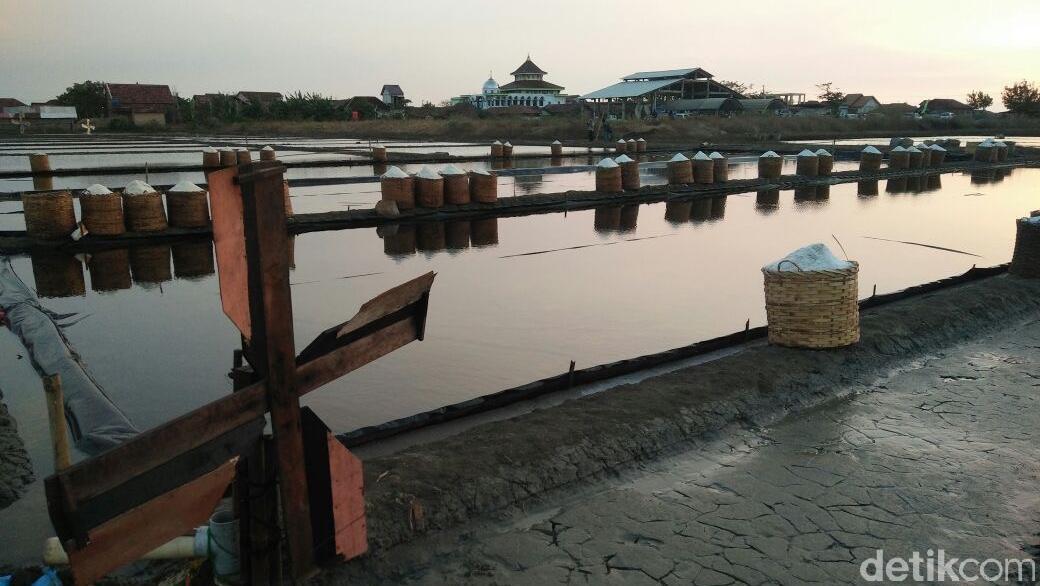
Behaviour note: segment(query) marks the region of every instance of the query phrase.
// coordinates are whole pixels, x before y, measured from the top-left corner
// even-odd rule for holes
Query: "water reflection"
[[[494,246],[498,244],[498,218],[488,218],[476,220],[462,220],[442,222],[428,222],[417,224],[398,224],[379,226],[375,232],[383,241],[383,251],[386,256],[397,259],[403,259],[421,250],[428,258],[439,251],[450,251],[454,253],[473,247]]]
[[[172,254],[175,278],[182,279],[197,280],[214,274],[215,268],[212,240],[198,240],[172,244]]]
[[[907,181],[906,177],[900,177],[888,179],[886,183],[885,192],[889,194],[901,194],[907,192]]]
[[[102,250],[90,254],[87,262],[90,275],[92,290],[98,292],[108,292],[129,289],[132,284],[128,249],[120,249]]]
[[[710,212],[710,219],[713,221],[718,221],[724,219],[725,215],[727,196],[721,196],[709,200],[711,205]]]
[[[471,222],[467,220],[461,220],[459,221],[452,221],[446,222],[445,228],[446,238],[446,246],[448,250],[455,251],[463,250],[470,247],[471,229]]]
[[[942,183],[941,174],[935,173],[937,174],[931,174],[926,177],[926,187],[927,191],[937,191],[942,189]]]
[[[85,295],[86,289],[83,268],[80,259],[65,252],[46,250],[40,250],[30,253],[36,290],[39,297],[43,298],[80,297]]]
[[[167,244],[151,244],[130,247],[130,264],[131,274],[135,283],[146,288],[152,287],[172,280],[171,261],[171,246]]]
[[[756,210],[763,214],[770,214],[779,210],[779,189],[770,189],[766,190],[761,190],[756,193]]]
[[[594,209],[594,231],[601,234],[608,234],[619,230],[621,222],[621,206],[607,206]]]
[[[665,204],[665,220],[671,224],[676,225],[688,222],[690,220],[692,205],[692,201],[670,201]]]
[[[499,242],[498,235],[498,218],[494,217],[471,221],[471,242],[473,246],[479,248],[486,247],[497,246]]]
[[[860,197],[871,197],[879,195],[879,181],[876,180],[857,181],[857,195]]]
[[[446,249],[446,231],[444,222],[429,222],[419,224],[416,229],[416,236],[417,250],[430,253],[440,251]]]
[[[707,222],[711,217],[712,211],[712,201],[709,199],[697,199],[692,202],[690,217],[691,221],[695,223]]]
[[[639,204],[629,204],[631,205],[626,205],[621,208],[621,215],[619,228],[622,233],[634,232],[637,227],[639,208]]]
[[[391,257],[397,258],[411,255],[416,252],[416,226],[411,224],[397,225],[390,225],[382,226],[377,229],[377,235],[384,240],[384,254]]]

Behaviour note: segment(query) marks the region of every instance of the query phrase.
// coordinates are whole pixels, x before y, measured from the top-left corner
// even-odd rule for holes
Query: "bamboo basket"
[[[513,153],[513,145],[507,143],[502,146],[502,157],[507,158],[512,157]]]
[[[471,238],[472,246],[477,247],[484,247],[497,245],[499,241],[498,236],[498,222],[496,217],[481,219],[471,221]]]
[[[130,266],[134,282],[145,285],[156,284],[172,280],[172,276],[170,264],[171,248],[169,244],[157,244],[132,247],[129,252],[130,260]]]
[[[34,250],[30,255],[37,294],[42,298],[59,298],[79,296],[85,295],[85,282],[82,263],[77,257],[64,252],[52,250]]]
[[[88,264],[92,290],[98,292],[106,292],[129,289],[132,285],[129,261],[129,250],[125,248],[117,249],[98,250],[90,254]]]
[[[84,191],[80,197],[80,204],[83,224],[89,234],[104,236],[119,235],[125,233],[125,220],[123,210],[122,196],[118,193],[100,194],[91,194]]]
[[[166,195],[169,219],[169,224],[174,227],[187,228],[198,228],[208,226],[210,221],[207,193],[206,191],[178,192],[169,191]]]
[[[382,233],[384,250],[384,254],[388,256],[398,258],[414,254],[416,251],[416,227],[413,223],[412,224],[396,225],[387,226],[388,229]]]
[[[267,146],[259,151],[259,161],[274,161],[278,159],[275,151]]]
[[[236,163],[239,165],[246,165],[251,163],[252,159],[250,151],[247,149],[240,149],[236,151]]]
[[[899,170],[908,169],[910,164],[910,153],[906,151],[889,151],[889,162],[888,167],[891,169],[895,169]]]
[[[215,268],[212,243],[209,239],[188,241],[172,245],[172,255],[174,274],[176,278],[194,280],[214,274]]]
[[[220,153],[214,150],[212,151],[203,151],[202,156],[202,167],[207,170],[214,169],[221,167],[220,157]]]
[[[416,205],[421,208],[429,208],[433,209],[443,207],[444,203],[444,180],[441,178],[432,179],[420,177],[415,177],[416,195]]]
[[[943,165],[945,160],[946,153],[945,151],[933,150],[930,159],[930,165],[933,167],[937,167]]]
[[[123,194],[123,205],[127,231],[134,232],[157,232],[166,230],[168,226],[167,219],[161,196],[158,192],[152,192],[136,195],[129,195]]]
[[[446,231],[444,222],[425,222],[417,225],[417,250],[427,252],[436,252],[446,249]]]
[[[399,210],[407,210],[414,209],[416,203],[412,177],[391,178],[385,177],[381,179],[381,196],[383,200],[396,201]]]
[[[77,225],[71,192],[63,190],[39,193],[23,193],[22,200],[26,232],[30,237],[48,240],[60,240],[68,238],[76,229]]]
[[[36,153],[29,156],[30,167],[32,174],[47,173],[52,171],[48,154],[40,153]]]
[[[841,347],[856,343],[860,338],[858,294],[858,263],[852,260],[851,267],[844,269],[809,271],[792,270],[770,271],[763,269],[769,342],[777,345],[820,349]]]
[[[491,149],[490,151],[491,157],[500,158],[503,156],[504,149],[501,143],[496,142],[491,145]]]
[[[617,154],[626,154],[628,150],[628,143],[623,139],[619,139],[615,144],[615,150]]]
[[[908,168],[913,169],[919,169],[925,167],[925,153],[919,149],[914,150],[910,150],[907,152],[908,162]]]
[[[469,175],[469,182],[471,201],[479,203],[496,203],[498,198],[497,193],[498,182],[497,181],[497,175],[493,173],[486,174],[470,172]]]
[[[446,241],[446,247],[450,250],[461,250],[469,248],[470,244],[471,224],[469,220],[447,221],[445,225]]]
[[[626,143],[626,152],[629,154],[636,154],[638,151],[637,141],[634,139],[628,139]]]
[[[728,162],[726,158],[712,158],[713,166],[713,175],[715,182],[728,182]]]
[[[1003,146],[999,145],[995,146],[996,157],[997,162],[1003,162],[1007,161],[1009,154],[1009,147],[1005,144]]]
[[[219,152],[219,162],[221,167],[229,167],[237,165],[237,155],[235,151],[230,149],[224,149]]]
[[[53,175],[33,175],[32,179],[34,191],[54,191],[54,186]]]
[[[372,148],[371,156],[374,162],[380,163],[384,163],[388,162],[387,150],[385,146],[377,146]]]
[[[555,142],[550,145],[551,155],[552,157],[557,158],[561,157],[563,153],[563,148],[562,144],[558,142]]]
[[[689,221],[692,207],[692,202],[689,201],[677,202],[666,202],[665,215],[665,220],[671,224],[675,225],[684,223]]]
[[[636,141],[636,152],[641,153],[645,153],[647,149],[647,142],[642,137]]]
[[[833,171],[834,157],[832,154],[823,154],[817,153],[818,166],[817,173],[820,176],[831,176]]]
[[[996,154],[994,148],[987,144],[979,144],[976,148],[974,154],[974,160],[981,162],[992,162]]]
[[[819,175],[819,159],[815,154],[811,156],[798,155],[796,162],[796,174],[800,176],[809,177],[814,177]]]
[[[862,172],[872,172],[880,170],[882,164],[883,156],[880,152],[877,153],[863,152],[861,153],[859,169]]]
[[[621,206],[611,206],[607,207],[602,207],[594,209],[594,230],[598,233],[608,233],[616,231],[620,229],[621,219]]]
[[[603,193],[621,193],[623,190],[622,175],[620,166],[605,168],[597,167],[595,173],[595,185],[596,191]]]
[[[1016,237],[1013,256],[1009,269],[1010,273],[1020,277],[1033,279],[1040,278],[1040,225],[1031,223],[1024,218],[1019,218],[1016,222]],[[1033,216],[1039,212],[1033,212]]]
[[[698,184],[709,184],[714,183],[714,162],[710,159],[699,159],[695,158],[691,161],[693,170],[694,182]]]
[[[461,205],[470,203],[471,199],[470,194],[469,177],[465,174],[459,175],[445,175],[443,179],[443,192],[444,203],[454,205]]]
[[[759,157],[758,162],[758,172],[759,178],[766,179],[776,179],[780,177],[782,173],[783,158],[778,156],[776,157]]]
[[[622,181],[622,189],[628,191],[638,191],[640,188],[640,180],[639,163],[636,161],[625,162],[619,163]]]
[[[672,161],[667,164],[668,178],[669,185],[684,185],[693,183],[693,170],[692,161],[687,160],[685,161]]]

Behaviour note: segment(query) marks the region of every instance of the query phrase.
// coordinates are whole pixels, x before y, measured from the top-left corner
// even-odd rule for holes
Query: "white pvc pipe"
[[[207,556],[208,542],[208,527],[198,527],[193,536],[186,536],[178,537],[144,555],[140,559],[158,560],[163,559],[179,559],[201,557]],[[50,537],[45,541],[43,556],[44,563],[48,565],[67,565],[69,561],[68,556],[61,543],[57,537]]]

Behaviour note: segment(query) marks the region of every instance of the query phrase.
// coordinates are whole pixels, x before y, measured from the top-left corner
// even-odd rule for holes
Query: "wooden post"
[[[43,382],[46,399],[50,431],[54,455],[54,466],[56,471],[64,470],[71,465],[70,449],[68,437],[67,422],[65,416],[63,394],[60,375],[43,376]]]
[[[283,168],[278,162],[261,162],[240,166],[238,179],[242,192],[252,331],[249,356],[258,375],[266,381],[268,404],[270,408],[283,517],[292,575],[299,580],[314,572],[313,544],[298,393],[296,387],[296,358],[287,250],[288,237],[282,187]]]

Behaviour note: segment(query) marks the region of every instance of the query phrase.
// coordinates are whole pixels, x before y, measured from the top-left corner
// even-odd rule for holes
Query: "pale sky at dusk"
[[[567,93],[582,94],[602,87],[633,71],[701,66],[722,79],[765,85],[769,90],[817,93],[814,84],[832,80],[842,91],[875,94],[882,102],[905,101],[915,104],[932,96],[962,99],[969,90],[982,89],[993,95],[998,111],[1000,87],[1023,78],[1040,82],[1040,0],[1008,0],[998,3],[957,0],[882,1],[863,4],[822,0],[696,2],[685,0],[560,0],[554,3],[430,0],[406,2],[182,0],[178,2],[5,0],[0,15],[0,97],[15,97],[27,102],[52,98],[73,82],[88,79],[120,82],[167,83],[181,95],[236,90],[313,91],[336,97],[377,94],[383,83],[399,83],[415,104],[478,91],[490,69],[501,84],[528,53]]]

